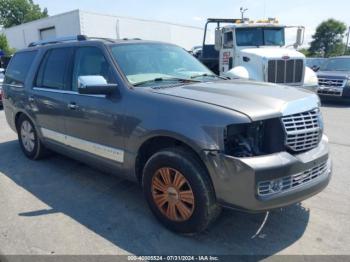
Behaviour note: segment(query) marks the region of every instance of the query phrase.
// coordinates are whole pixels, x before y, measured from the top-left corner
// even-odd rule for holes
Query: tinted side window
[[[9,65],[6,71],[5,84],[23,85],[24,82],[28,73],[37,53],[37,51],[25,51],[27,52],[22,52],[15,54],[11,60]]]
[[[59,48],[53,49],[48,51],[45,56],[40,66],[37,77],[36,84],[37,87],[41,87],[55,89],[59,89],[63,90],[66,89],[66,86],[70,61],[72,52],[72,48]]]
[[[112,69],[109,63],[100,49],[96,47],[81,47],[76,50],[72,81],[72,90],[77,92],[77,85],[79,76],[86,76],[97,75],[102,76],[106,79],[107,83],[115,83]]]

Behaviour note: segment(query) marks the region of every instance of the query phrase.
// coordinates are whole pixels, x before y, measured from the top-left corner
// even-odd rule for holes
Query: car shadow
[[[140,187],[133,183],[114,176],[102,173],[87,166],[59,155],[54,155],[42,161],[31,161],[24,157],[16,141],[0,143],[0,172],[21,187],[49,206],[49,209],[37,210],[30,209],[16,215],[33,217],[46,215],[60,212],[73,219],[93,232],[106,239],[123,250],[137,255],[158,254],[164,255],[169,254],[245,255],[243,254],[270,256],[284,249],[294,243],[303,235],[309,220],[309,211],[299,204],[271,212],[265,225],[257,236],[256,234],[264,219],[266,214],[248,214],[234,211],[226,210],[209,230],[194,236],[184,236],[173,233],[167,230],[158,223],[149,210],[143,197]]]

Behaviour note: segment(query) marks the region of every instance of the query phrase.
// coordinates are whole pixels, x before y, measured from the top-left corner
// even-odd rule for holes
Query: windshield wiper
[[[199,82],[201,81],[192,80],[194,79],[178,78],[174,77],[170,78],[166,78],[158,77],[160,78],[156,78],[139,82],[138,82],[132,85],[134,86],[138,86],[154,82],[158,82],[171,81],[184,82],[182,83],[191,82]]]
[[[216,78],[225,79],[226,81],[226,78],[216,75],[212,74],[202,73],[204,74],[199,74],[191,76],[190,78],[193,79],[201,77],[209,77]]]

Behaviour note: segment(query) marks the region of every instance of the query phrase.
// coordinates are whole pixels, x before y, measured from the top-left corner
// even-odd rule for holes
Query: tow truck
[[[265,20],[252,21],[247,18],[243,19],[235,19],[209,18],[205,25],[203,42],[201,51],[197,51],[194,55],[210,69],[218,75],[233,79],[237,78],[274,83],[304,88],[316,92],[318,88],[318,81],[316,73],[310,68],[306,66],[305,56],[296,49],[303,44],[305,28],[302,26],[287,26],[279,24],[278,20],[274,18],[270,18]],[[297,28],[296,42],[288,46],[285,41],[285,28]],[[208,26],[211,24],[216,24],[215,33],[215,44],[208,43]]]

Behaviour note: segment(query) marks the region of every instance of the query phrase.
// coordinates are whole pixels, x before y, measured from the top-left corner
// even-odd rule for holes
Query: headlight
[[[285,139],[285,135],[280,118],[266,120],[254,122],[247,124],[237,124],[231,125],[227,127],[224,135],[225,139],[224,143],[225,145],[225,153],[232,156],[237,157],[250,157],[264,155],[284,151],[285,149],[284,143]]]
[[[346,81],[345,87],[350,87],[350,79],[349,77]]]

